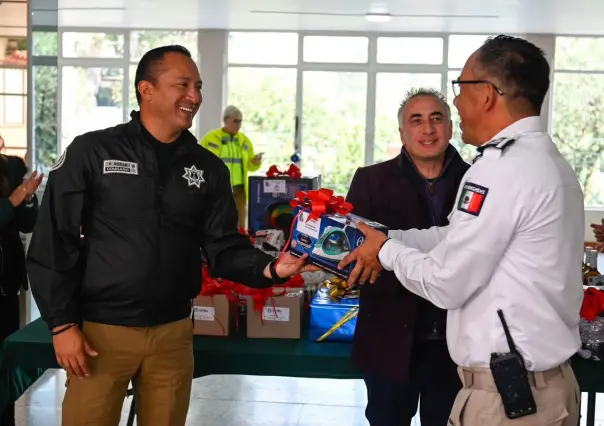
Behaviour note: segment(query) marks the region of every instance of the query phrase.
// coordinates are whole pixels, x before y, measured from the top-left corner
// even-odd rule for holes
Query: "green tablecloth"
[[[321,343],[309,342],[305,335],[299,340],[265,339],[248,339],[243,335],[228,337],[217,337],[195,336],[194,342],[195,360],[195,377],[213,374],[269,375],[276,376],[349,379],[362,377],[350,361],[351,344],[325,342]],[[44,323],[39,318],[11,336],[6,340],[0,353],[0,411],[10,402],[17,400],[48,368],[59,368],[56,362],[51,338]],[[583,392],[604,392],[604,362],[587,361],[575,356],[571,362]]]
[[[351,344],[335,343],[310,343],[305,336],[299,340],[271,339],[246,339],[243,329],[239,336],[223,337],[195,336],[194,341],[195,361],[195,378],[213,374],[267,375],[280,376],[328,378],[359,378],[360,374],[350,362]],[[48,368],[58,368],[51,339],[45,323],[39,318],[5,340],[0,353],[0,412],[7,403],[17,400]]]

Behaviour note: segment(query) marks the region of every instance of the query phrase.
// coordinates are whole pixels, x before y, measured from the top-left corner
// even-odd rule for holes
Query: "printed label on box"
[[[215,307],[197,306],[193,306],[193,316],[194,320],[203,321],[215,321]]]
[[[266,193],[277,194],[284,194],[287,192],[286,187],[286,181],[284,180],[265,180],[263,181],[264,189],[265,194]]]
[[[265,306],[262,313],[262,319],[265,321],[278,321],[285,322],[289,321],[290,314],[289,312],[289,308],[285,307],[281,307]]]
[[[308,212],[302,212],[296,226],[298,232],[303,233],[312,237],[312,238],[319,239],[321,220],[313,220],[307,221],[308,216]]]

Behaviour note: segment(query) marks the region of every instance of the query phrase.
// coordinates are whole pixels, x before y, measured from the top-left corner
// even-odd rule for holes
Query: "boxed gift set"
[[[346,281],[338,278],[334,278],[324,282],[316,292],[310,304],[310,322],[308,338],[312,341],[316,341],[320,342],[325,341],[352,342],[354,337],[359,306],[359,289],[349,287]]]
[[[343,269],[338,269],[338,263],[364,242],[364,236],[358,228],[356,223],[363,222],[369,226],[386,234],[388,233],[388,228],[381,224],[367,220],[351,213],[352,205],[344,201],[343,197],[334,197],[331,190],[322,189],[317,191],[309,191],[305,193],[298,193],[297,198],[292,201],[292,206],[296,207],[289,247],[291,254],[298,256],[308,254],[307,262],[345,279],[349,277],[350,272],[354,269],[356,262],[351,263]]]
[[[275,166],[271,166],[265,176],[249,176],[249,185],[248,226],[252,234],[260,230],[273,229],[283,230],[286,239],[288,238],[292,221],[294,217],[293,209],[290,205],[290,201],[298,191],[306,191],[320,188],[321,182],[321,176],[302,176],[301,172],[295,165],[291,165],[287,171],[282,172]]]

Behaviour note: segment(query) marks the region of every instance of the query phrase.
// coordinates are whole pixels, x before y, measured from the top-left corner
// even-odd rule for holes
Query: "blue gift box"
[[[337,300],[330,297],[328,288],[322,286],[315,294],[310,304],[310,317],[309,340],[314,341],[325,341],[352,342],[356,326],[359,301],[359,297],[347,297]],[[336,329],[329,333],[335,325]]]
[[[369,226],[386,234],[388,233],[388,228],[381,224],[363,218],[353,214],[342,215],[336,214],[325,214],[316,219],[308,220],[309,213],[300,206],[295,210],[296,216],[295,223],[293,227],[289,249],[292,255],[297,256],[308,254],[307,262],[314,265],[339,277],[347,279],[357,263],[351,263],[342,269],[338,269],[338,264],[345,256],[353,251],[364,242],[364,236],[357,226],[357,222],[363,222]]]

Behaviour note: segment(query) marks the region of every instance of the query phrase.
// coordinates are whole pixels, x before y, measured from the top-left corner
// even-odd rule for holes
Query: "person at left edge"
[[[201,78],[188,50],[179,45],[154,48],[143,56],[136,71],[135,86],[140,112],[133,111],[128,123],[78,136],[67,148],[50,172],[38,219],[28,251],[28,265],[33,295],[43,318],[52,333],[57,362],[67,371],[68,379],[62,410],[62,426],[116,426],[128,385],[132,379],[136,397],[137,425],[185,425],[189,403],[194,364],[192,342],[191,300],[201,291],[201,255],[207,259],[211,273],[253,287],[269,287],[304,269],[304,259],[297,259],[286,252],[277,264],[272,257],[253,247],[248,237],[237,232],[237,214],[227,168],[221,160],[200,146],[188,129],[202,102]]]
[[[35,193],[44,176],[34,171],[28,178],[24,179],[28,169],[22,158],[0,154],[0,346],[7,337],[19,330],[20,322],[19,295],[20,289],[28,289],[28,283],[24,247],[19,233],[30,233],[33,229],[38,211],[38,201]],[[4,407],[0,406],[0,425],[6,426],[15,425],[14,403]],[[4,147],[4,141],[0,135],[0,144]]]

